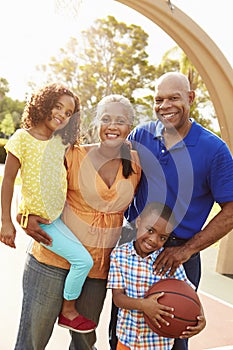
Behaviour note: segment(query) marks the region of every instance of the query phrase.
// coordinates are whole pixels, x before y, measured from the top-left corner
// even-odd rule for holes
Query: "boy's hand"
[[[196,326],[189,326],[188,325],[187,330],[184,331],[180,337],[181,339],[184,338],[189,338],[193,336],[198,334],[199,333],[204,329],[206,325],[206,321],[205,316],[201,315],[203,316],[197,316],[198,322]]]
[[[16,230],[12,222],[8,222],[6,223],[2,223],[2,225],[0,233],[0,241],[5,244],[12,248],[16,248],[15,241],[16,234]]]
[[[175,310],[173,308],[163,305],[158,302],[158,299],[164,295],[164,292],[163,292],[156,295],[153,295],[146,298],[142,300],[143,306],[143,311],[155,324],[158,328],[161,328],[161,323],[166,325],[169,326],[169,322],[165,321],[163,317],[164,316],[170,317],[172,318],[175,316],[171,313]]]
[[[46,219],[44,219],[39,216],[30,214],[28,217],[28,223],[26,228],[24,228],[24,230],[27,234],[28,235],[38,242],[50,246],[52,245],[52,240],[50,236],[39,226],[39,223],[46,224],[50,224],[50,221]],[[18,224],[19,223],[21,222],[21,214],[18,214],[17,217]]]

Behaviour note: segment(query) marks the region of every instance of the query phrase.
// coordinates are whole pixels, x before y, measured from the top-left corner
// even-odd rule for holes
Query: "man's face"
[[[189,122],[190,105],[192,104],[194,97],[194,91],[188,91],[185,85],[180,80],[175,77],[168,77],[163,80],[156,86],[155,93],[155,111],[159,120],[162,122],[167,129],[175,128],[178,132],[182,130]]]

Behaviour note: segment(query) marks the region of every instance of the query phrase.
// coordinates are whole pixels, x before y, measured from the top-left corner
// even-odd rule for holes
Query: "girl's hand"
[[[16,234],[16,230],[12,222],[6,222],[8,223],[3,223],[1,228],[0,235],[0,241],[5,244],[12,248],[16,248],[15,241]]]
[[[158,299],[164,295],[163,291],[157,295],[153,295],[143,299],[142,304],[143,311],[154,323],[158,328],[162,328],[160,324],[164,324],[168,326],[169,324],[170,323],[165,320],[164,320],[163,316],[166,316],[172,318],[175,316],[171,313],[175,310],[173,308],[163,305],[158,302]]]
[[[184,338],[189,338],[193,336],[198,334],[199,333],[205,328],[206,324],[206,320],[204,315],[197,317],[198,322],[196,326],[189,326],[188,325],[187,330],[184,331],[180,337],[181,339]]]

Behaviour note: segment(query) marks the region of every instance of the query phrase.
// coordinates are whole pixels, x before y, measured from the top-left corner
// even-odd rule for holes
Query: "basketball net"
[[[59,14],[63,16],[69,16],[67,17],[77,18],[78,16],[80,7],[83,1],[84,0],[54,0],[55,8],[55,13]]]

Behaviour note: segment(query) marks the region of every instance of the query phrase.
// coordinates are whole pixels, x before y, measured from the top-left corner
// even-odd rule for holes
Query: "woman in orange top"
[[[88,145],[77,145],[69,151],[66,159],[67,163],[68,185],[67,202],[63,212],[63,220],[66,224],[80,240],[92,256],[94,264],[83,287],[82,293],[77,302],[77,307],[84,316],[89,318],[98,324],[106,293],[106,283],[109,266],[109,257],[120,236],[123,222],[124,212],[132,200],[140,178],[141,172],[136,151],[130,151],[125,141],[133,123],[134,112],[129,100],[120,95],[110,95],[102,99],[98,105],[96,119],[99,129],[100,143]],[[48,243],[49,238],[34,222],[47,222],[37,217],[29,217],[29,222],[26,232],[36,240],[28,259],[24,274],[24,296],[18,344],[20,338],[27,337],[29,346],[23,350],[44,348],[48,342],[56,319],[60,312],[62,300],[62,288],[69,264],[65,260],[44,248],[39,242]],[[71,350],[92,350],[97,337],[94,331],[88,334],[72,333]],[[42,318],[45,322],[39,322]]]

